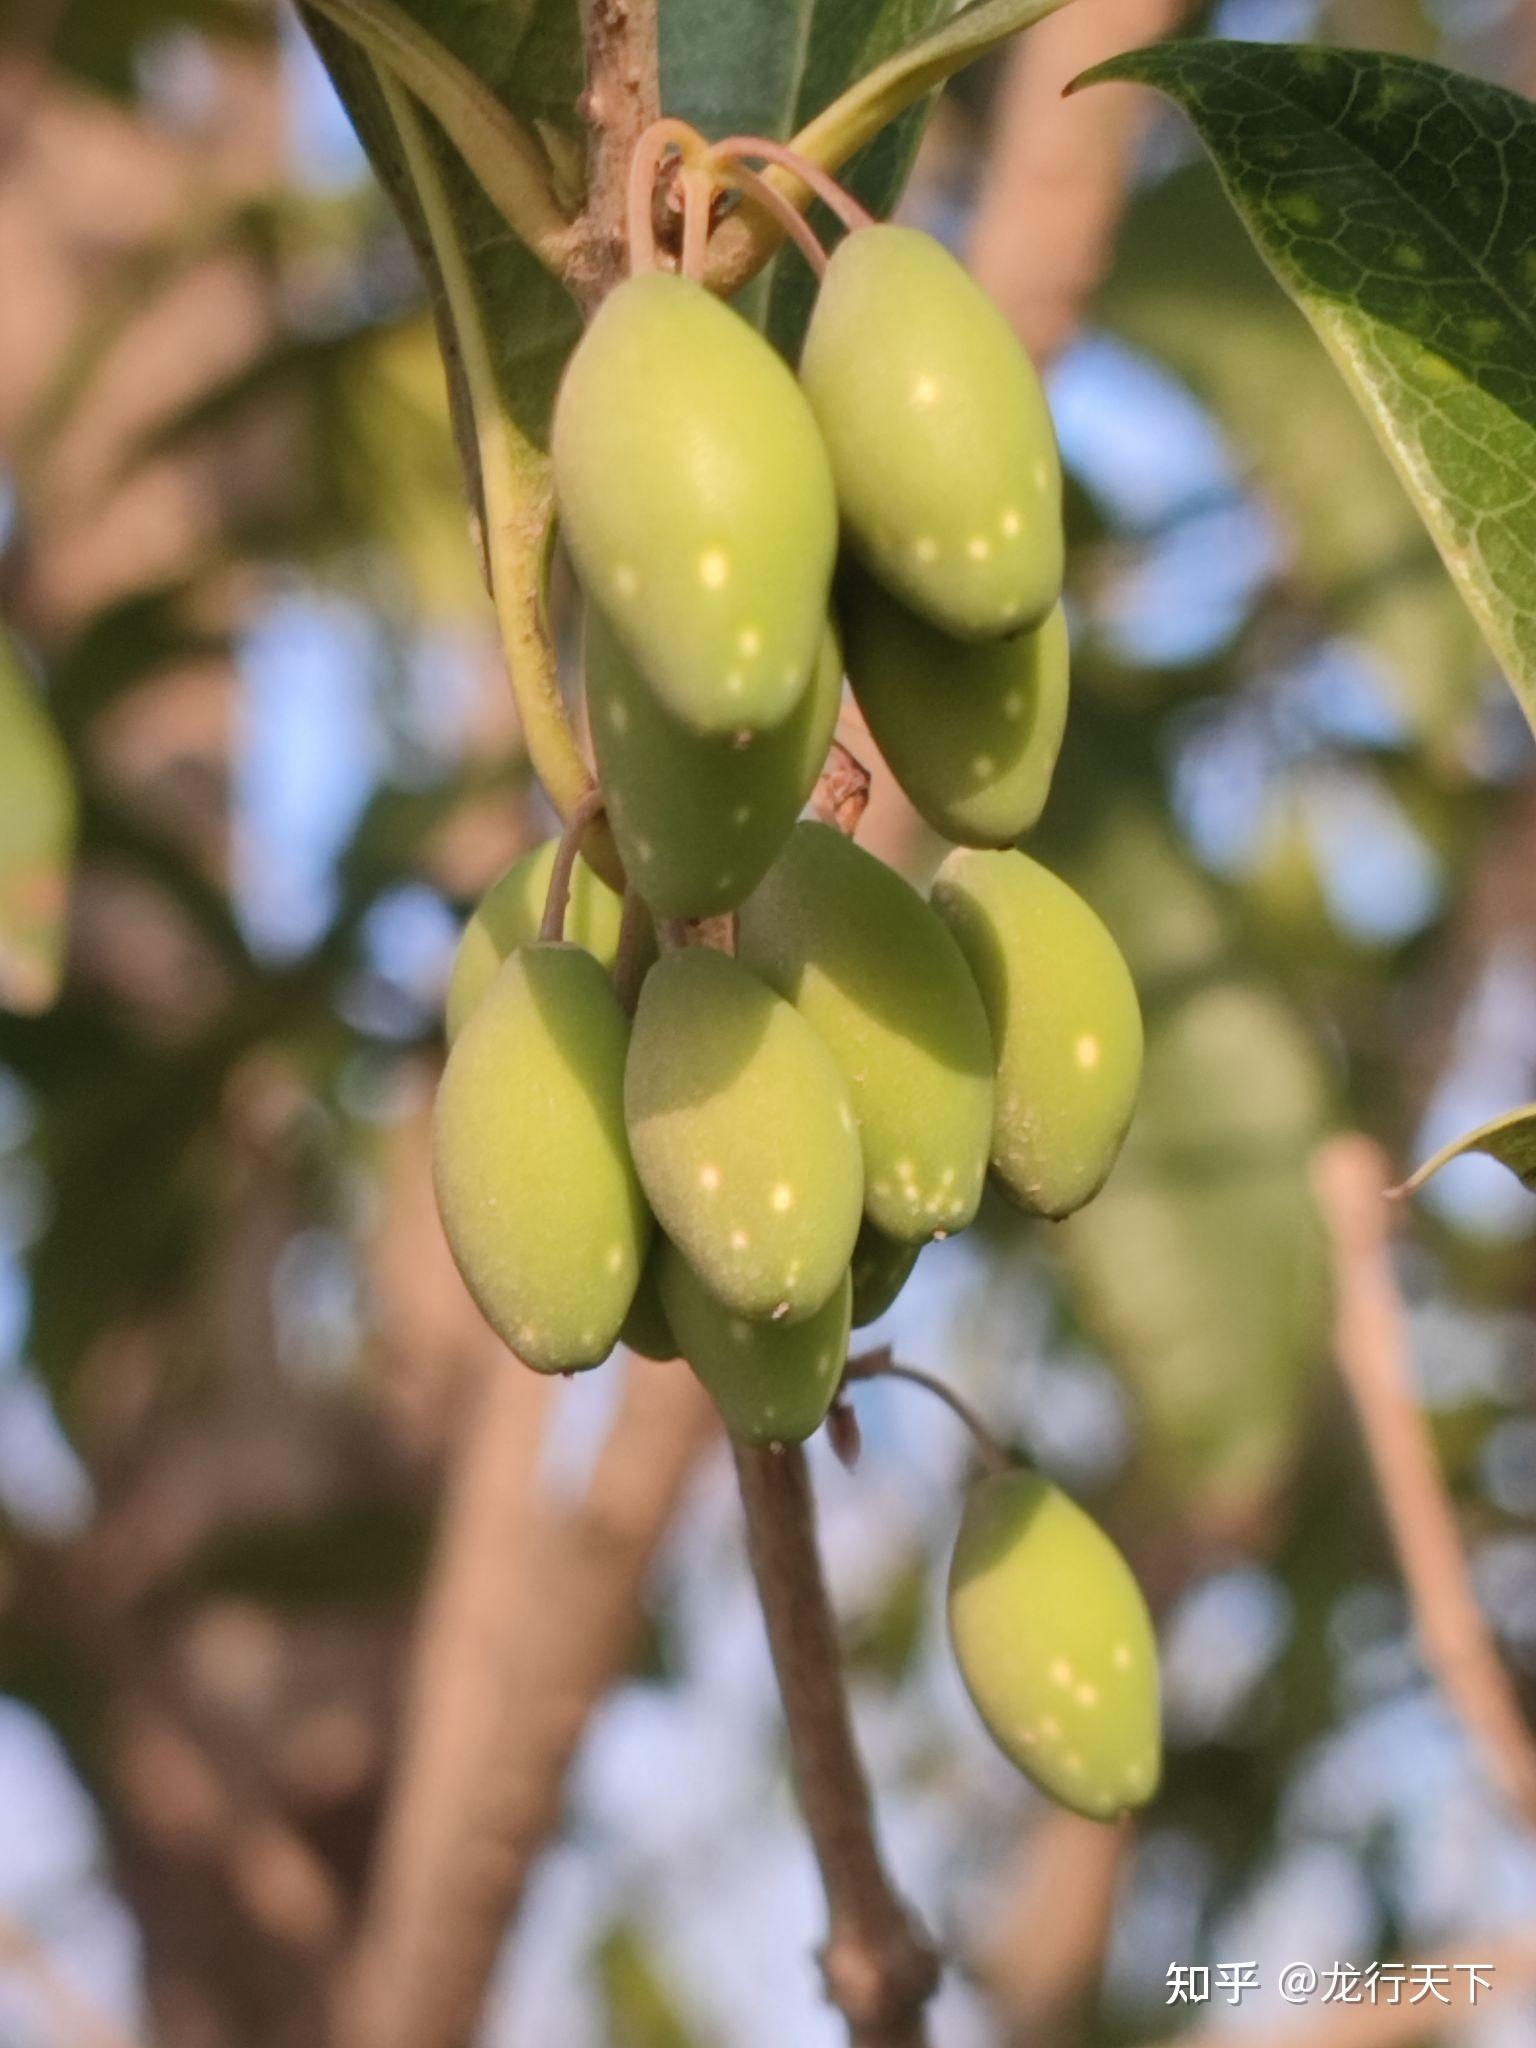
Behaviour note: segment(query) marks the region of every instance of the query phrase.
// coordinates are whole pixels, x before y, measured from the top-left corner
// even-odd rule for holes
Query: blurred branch
[[[1022,1845],[1013,1871],[1001,1876],[1002,1906],[992,1917],[974,1964],[1009,2048],[1068,2048],[1082,2037],[1082,2008],[1096,1987],[1112,1925],[1117,1888],[1132,1834],[1128,1826],[1107,1827],[1058,1809],[1047,1814]]]
[[[625,1668],[638,1631],[645,1578],[712,1427],[712,1409],[697,1382],[686,1371],[633,1362],[619,1412],[585,1495],[567,1503],[535,1489],[541,1421],[553,1389],[504,1357],[494,1361],[481,1410],[465,1430],[418,1644],[403,1749],[370,1899],[342,2006],[337,2039],[356,2048],[457,2048],[472,2032],[487,1980],[534,1861],[558,1821],[569,1764],[594,1708]]]
[[[136,2048],[135,2038],[93,2004],[83,1999],[59,1970],[48,1950],[24,1923],[9,1913],[0,1912],[0,1968],[12,1970],[30,1981],[51,2020],[58,2042],[65,2048]]]
[[[1200,2025],[1180,2037],[1161,2036],[1155,2048],[1407,2048],[1444,2039],[1447,2026],[1475,2010],[1479,2015],[1536,1983],[1536,1936],[1464,1937],[1454,1947],[1391,1967],[1402,1983],[1400,2002],[1390,2002],[1384,1990],[1379,2002],[1331,2002],[1319,2019],[1302,2016],[1272,2025],[1247,2022],[1227,2028]],[[1491,1982],[1474,2000],[1463,1971],[1472,1965],[1484,1972]],[[1445,1972],[1445,2000],[1421,1990],[1427,1972]]]
[[[1476,1597],[1454,1513],[1427,1424],[1411,1390],[1411,1356],[1406,1316],[1392,1269],[1384,1189],[1393,1177],[1388,1158],[1370,1139],[1350,1133],[1332,1140],[1319,1152],[1314,1169],[1315,1186],[1332,1245],[1337,1290],[1336,1355],[1360,1423],[1381,1502],[1407,1589],[1422,1657],[1461,1722],[1490,1777],[1526,1825],[1536,1828],[1536,1745]]]
[[[841,1653],[816,1545],[814,1501],[803,1449],[761,1450],[733,1445],[747,1525],[749,1548],[788,1726],[797,1790],[822,1875],[829,1916],[828,1939],[821,1958],[828,1994],[846,2017],[853,2048],[921,2048],[926,2039],[923,2011],[939,1980],[939,1959],[922,1939],[884,1870],[875,1834],[871,1798],[853,1735],[841,1666]]]
[[[1007,314],[1031,354],[1044,361],[1058,353],[1076,333],[1107,265],[1122,211],[1130,159],[1147,114],[1130,93],[1061,99],[1071,79],[1099,60],[1173,31],[1190,8],[1190,0],[1100,0],[1095,7],[1073,6],[1042,22],[1014,46],[999,95],[994,133],[973,221],[969,258],[974,274]]]

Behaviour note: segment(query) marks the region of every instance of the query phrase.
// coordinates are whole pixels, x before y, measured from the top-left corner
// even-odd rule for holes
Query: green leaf
[[[605,1929],[594,1946],[592,1958],[593,1974],[604,2012],[606,2048],[698,2048],[700,2038],[684,2014],[645,1935],[632,1922],[620,1920]]]
[[[522,435],[536,447],[545,446],[555,384],[580,328],[577,309],[569,294],[512,234],[459,153],[430,115],[422,115],[427,144],[464,257],[501,404]],[[412,0],[403,12],[481,82],[527,128],[566,137],[579,148],[581,132],[576,110],[584,74],[578,11],[572,0],[537,0],[513,10],[485,6],[478,0]],[[304,17],[381,182],[402,215],[442,320],[446,317],[446,294],[438,253],[395,122],[386,108],[371,59],[342,31],[311,13]],[[480,506],[479,459],[468,425],[468,398],[456,348],[449,347],[449,376],[473,505]]]
[[[1171,368],[1215,416],[1254,483],[1283,520],[1287,543],[1286,582],[1325,625],[1353,638],[1377,659],[1383,687],[1424,747],[1460,758],[1462,731],[1490,665],[1484,642],[1365,417],[1302,318],[1262,263],[1209,166],[1202,160],[1138,193],[1128,215],[1114,267],[1101,298],[1099,314],[1115,331]]]
[[[1132,52],[1078,81],[1127,80],[1159,86],[1189,111],[1249,231],[1340,367],[1396,467],[1532,723],[1536,724],[1536,240],[1536,108],[1511,93],[1416,59],[1367,52],[1193,40]]]
[[[66,930],[67,882],[76,829],[76,798],[69,758],[28,672],[8,637],[0,630],[0,1002],[14,1010],[33,1012],[47,1008],[56,997],[62,973]]]
[[[1418,1168],[1400,1186],[1390,1191],[1395,1197],[1406,1198],[1418,1192],[1437,1172],[1454,1160],[1472,1153],[1484,1153],[1508,1169],[1530,1190],[1536,1193],[1536,1103],[1506,1113],[1477,1127],[1444,1146]]]

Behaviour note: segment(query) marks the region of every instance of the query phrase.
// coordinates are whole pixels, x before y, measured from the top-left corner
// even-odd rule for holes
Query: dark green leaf
[[[1159,86],[1184,105],[1211,150],[1228,191],[1261,250],[1338,363],[1407,485],[1466,600],[1536,724],[1536,108],[1507,91],[1421,61],[1369,52],[1192,40],[1130,53],[1088,74],[1088,80],[1133,80]]]

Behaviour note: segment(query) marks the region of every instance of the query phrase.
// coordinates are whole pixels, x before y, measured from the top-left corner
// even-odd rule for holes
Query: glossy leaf
[[[1227,189],[1264,256],[1306,315],[1354,390],[1532,721],[1536,721],[1536,258],[1529,226],[1536,200],[1536,109],[1515,94],[1419,60],[1380,53],[1191,39],[1130,53],[1094,70],[1083,82],[1134,80],[1160,87],[1185,107],[1212,153]]]

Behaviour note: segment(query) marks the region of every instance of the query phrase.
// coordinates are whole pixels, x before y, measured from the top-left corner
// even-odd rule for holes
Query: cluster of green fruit
[[[1090,1198],[1107,1174],[1131,1116],[1141,1068],[1141,1017],[1126,964],[1088,905],[1014,844],[1043,806],[1066,714],[1059,461],[1039,379],[1001,317],[942,247],[916,231],[880,225],[848,236],[825,275],[797,379],[756,331],[697,284],[673,274],[632,277],[606,300],[569,364],[557,403],[553,449],[561,530],[585,591],[587,704],[608,822],[631,887],[661,927],[735,913],[735,953],[695,943],[650,948],[632,1025],[612,981],[624,907],[595,871],[577,862],[561,941],[539,937],[557,847],[539,848],[501,878],[470,921],[453,974],[435,1166],[444,1226],[465,1279],[494,1328],[537,1370],[593,1367],[621,1340],[648,1356],[687,1358],[737,1438],[758,1445],[800,1441],[822,1424],[841,1384],[851,1331],[891,1305],[924,1245],[972,1222],[988,1172],[1027,1211],[1061,1218]],[[1156,1773],[1156,1657],[1135,1582],[1102,1531],[1044,1480],[1010,1472],[974,1491],[957,1552],[950,1607],[959,1661],[986,1720],[1014,1761],[1069,1805],[1106,1815],[1149,1796]],[[955,843],[928,898],[829,824],[798,821],[833,739],[845,670],[885,760],[922,815]],[[840,531],[846,546],[833,625],[832,582]],[[1019,1600],[1050,1625],[1018,1629]]]

